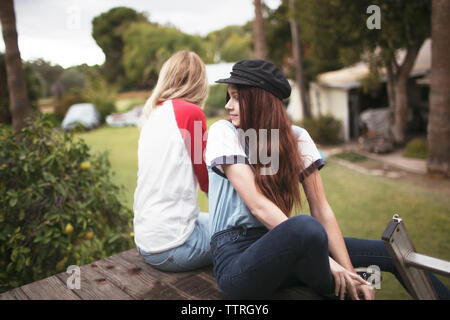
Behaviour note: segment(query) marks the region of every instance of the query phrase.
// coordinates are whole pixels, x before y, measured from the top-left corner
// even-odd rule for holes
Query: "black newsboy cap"
[[[214,82],[219,83],[224,83],[257,87],[261,88],[271,93],[282,100],[288,98],[291,93],[291,87],[285,76],[283,74],[277,67],[268,61],[260,60],[242,60],[234,64],[232,68],[231,76],[226,79],[221,79]]]

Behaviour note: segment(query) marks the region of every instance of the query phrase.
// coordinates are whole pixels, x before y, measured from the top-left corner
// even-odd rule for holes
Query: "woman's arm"
[[[254,216],[270,230],[287,219],[286,215],[271,201],[263,195],[257,186],[254,180],[254,174],[251,168],[245,164],[233,164],[231,165],[223,165],[223,169],[228,179]],[[330,269],[336,281],[336,295],[340,294],[342,300],[347,287],[353,299],[358,299],[357,294],[357,289],[354,284],[353,280],[360,283],[366,283],[363,279],[359,278],[354,272],[350,274],[347,269],[349,265],[351,270],[353,270],[343,239],[336,222],[333,226],[332,219],[322,219],[321,222],[326,220],[327,224],[325,227],[330,240],[330,232],[335,236],[331,236],[332,239],[341,237],[344,250],[338,246],[336,251],[340,252],[341,261],[344,261],[346,255],[348,261],[346,269],[330,258]],[[333,218],[335,216],[331,211]]]
[[[317,219],[322,224],[326,231],[328,238],[329,250],[333,258],[330,257],[330,268],[335,280],[335,295],[343,299],[346,291],[348,291],[352,299],[359,299],[358,294],[363,295],[366,300],[374,300],[374,291],[370,284],[358,276],[355,272],[348,253],[342,233],[339,227],[335,216],[327,201],[321,177],[318,170],[313,171],[302,183],[310,207],[311,215]]]
[[[231,165],[223,165],[223,169],[228,179],[238,193],[253,215],[270,230],[287,219],[286,215],[271,201],[262,194],[255,182],[254,173],[248,164],[233,164]]]
[[[315,171],[305,178],[302,183],[308,202],[312,216],[318,220],[324,227],[327,233],[329,245],[329,250],[335,261],[348,270],[352,272],[355,272],[351,263],[342,233],[339,227],[335,216],[326,198],[322,180],[318,170]]]
[[[270,230],[280,223],[287,219],[286,215],[271,201],[264,196],[259,189],[254,180],[254,174],[251,168],[245,164],[234,164],[230,165],[223,165],[223,169],[228,179],[254,216]],[[329,241],[329,249],[333,257],[337,262],[350,271],[354,272],[345,244],[342,234],[340,230],[333,212],[330,207],[326,199],[321,178],[317,169],[303,181],[303,187],[305,191],[311,211],[311,215],[317,219],[324,227],[327,233]],[[316,185],[314,186],[314,180]]]

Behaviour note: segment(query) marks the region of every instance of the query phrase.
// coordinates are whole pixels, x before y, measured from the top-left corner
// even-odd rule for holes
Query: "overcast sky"
[[[147,12],[151,21],[163,24],[170,23],[186,33],[205,35],[211,31],[220,29],[226,26],[236,24],[241,25],[252,19],[254,15],[253,0],[15,0],[16,21],[19,38],[19,47],[22,59],[27,60],[41,58],[64,67],[86,63],[90,65],[103,63],[104,55],[91,36],[92,26],[92,18],[117,6],[126,6],[141,12]],[[276,8],[281,0],[264,0],[270,8]],[[0,37],[0,51],[4,52],[4,43]]]

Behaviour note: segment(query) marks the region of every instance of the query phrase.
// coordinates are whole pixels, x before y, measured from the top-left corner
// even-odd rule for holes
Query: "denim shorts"
[[[181,272],[193,270],[207,266],[212,264],[212,260],[210,252],[209,213],[200,212],[195,224],[195,227],[192,233],[186,241],[181,245],[175,248],[159,253],[148,253],[139,248],[137,248],[140,254],[146,262],[155,268],[163,271],[174,272]]]

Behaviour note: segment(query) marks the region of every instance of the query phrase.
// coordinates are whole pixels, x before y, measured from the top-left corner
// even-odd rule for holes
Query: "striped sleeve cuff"
[[[317,169],[318,170],[322,169],[325,164],[324,160],[321,158],[311,164],[310,166],[300,173],[300,181],[303,182],[305,178],[309,176],[311,174]]]
[[[226,178],[226,175],[225,175],[221,166],[225,164],[239,164],[237,163],[246,164],[250,164],[248,159],[246,156],[240,155],[230,155],[228,156],[224,156],[218,157],[212,160],[211,163],[211,167],[212,171],[225,178]]]

